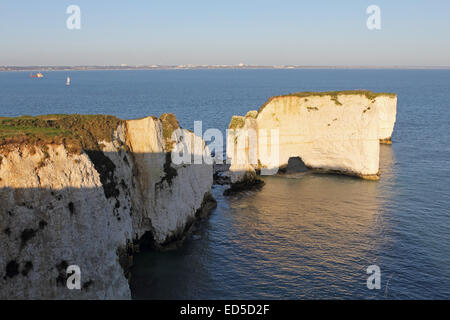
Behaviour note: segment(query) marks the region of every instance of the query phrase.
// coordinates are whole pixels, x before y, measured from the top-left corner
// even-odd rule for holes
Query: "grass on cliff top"
[[[258,114],[258,111],[256,110],[251,110],[249,111],[248,111],[245,117],[247,118],[251,118],[256,119]]]
[[[247,118],[251,118],[256,119],[258,114],[258,111],[254,110],[249,110],[245,116],[233,116],[229,125],[229,129],[238,129],[242,128],[245,124],[245,119]]]
[[[70,115],[58,114],[56,115],[30,116],[12,117],[0,117],[0,146],[4,146],[12,144],[33,144],[42,146],[48,144],[64,144],[70,152],[79,153],[82,149],[86,150],[101,151],[101,147],[98,141],[111,141],[113,132],[123,120],[107,115],[82,115],[74,114]]]
[[[241,116],[233,116],[229,125],[229,129],[233,129],[231,130],[242,128],[244,126],[245,122],[245,118]]]
[[[270,98],[260,107],[259,112],[261,112],[273,99],[283,97],[288,97],[293,96],[302,98],[313,97],[313,96],[317,97],[330,96],[332,101],[334,101],[336,105],[343,105],[339,102],[338,97],[342,95],[361,95],[366,96],[369,100],[373,100],[381,96],[396,97],[396,93],[375,93],[371,91],[365,90],[345,90],[341,91],[317,92],[300,92],[283,95],[278,96],[274,96]]]
[[[173,132],[180,127],[179,123],[176,117],[173,113],[168,113],[170,114],[162,114],[159,119],[161,121],[163,130],[163,136],[165,143],[165,149],[166,151],[170,151],[173,147],[174,141],[171,140]]]

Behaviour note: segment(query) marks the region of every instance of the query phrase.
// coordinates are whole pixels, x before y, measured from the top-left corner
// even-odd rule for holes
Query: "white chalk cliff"
[[[374,93],[367,91],[341,91],[339,92],[306,92],[270,98],[258,111],[250,111],[245,117],[234,116],[230,124],[230,130],[227,139],[227,154],[231,161],[230,173],[232,182],[243,181],[255,175],[255,169],[261,169],[263,174],[271,174],[286,166],[291,157],[300,157],[307,167],[313,169],[347,174],[375,180],[379,177],[379,143],[390,143],[396,117],[397,96],[393,94]]]
[[[144,235],[160,247],[182,238],[186,230],[212,199],[210,193],[213,180],[212,166],[205,164],[193,164],[173,165],[170,160],[171,140],[167,141],[164,122],[152,117],[142,119],[124,121],[116,128],[110,141],[101,141],[102,151],[73,153],[64,144],[52,144],[36,147],[31,144],[13,144],[0,154],[0,299],[131,299],[127,276],[133,253],[139,240]],[[78,265],[81,270],[81,290],[69,290],[66,286],[66,268],[70,265]],[[195,138],[193,133],[181,129],[176,132],[176,137],[183,135],[186,141]],[[204,144],[203,152],[209,152]]]

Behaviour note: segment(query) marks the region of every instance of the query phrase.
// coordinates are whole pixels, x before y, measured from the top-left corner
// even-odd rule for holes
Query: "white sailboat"
[[[66,85],[69,86],[71,82],[71,78],[69,77],[67,77],[66,81]]]

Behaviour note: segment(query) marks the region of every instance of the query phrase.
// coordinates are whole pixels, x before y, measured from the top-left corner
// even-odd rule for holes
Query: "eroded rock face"
[[[233,159],[228,172],[228,175],[232,184],[244,182],[251,182],[256,179],[255,164],[259,163],[258,162],[258,124],[256,118],[247,116],[243,117],[235,116],[232,121],[235,121],[236,126],[231,126],[235,131],[229,131],[227,138],[227,157]],[[240,131],[239,128],[245,129]]]
[[[376,101],[376,107],[378,111],[379,117],[379,133],[380,143],[387,144],[392,144],[392,140],[391,140],[394,128],[396,122],[397,108],[397,97],[379,97]]]
[[[139,239],[145,234],[150,234],[156,246],[161,246],[182,238],[184,232],[211,198],[210,193],[213,178],[212,165],[194,164],[173,165],[170,160],[169,142],[164,138],[162,121],[150,117],[144,119],[128,121],[118,127],[111,142],[102,141],[103,152],[86,150],[79,154],[70,153],[62,144],[41,146],[25,145],[9,146],[8,151],[0,153],[0,299],[127,299],[131,297],[127,279],[129,267],[132,263],[132,254]],[[81,290],[69,290],[66,286],[66,270],[69,265],[78,265],[81,270]],[[194,134],[186,130],[181,130],[188,141]]]
[[[363,91],[324,94],[304,93],[271,98],[258,112],[250,112],[244,117],[233,117],[230,128],[237,131],[229,133],[227,140],[228,156],[233,159],[230,169],[233,182],[245,180],[248,173],[253,174],[254,169],[268,170],[268,174],[276,173],[277,169],[287,166],[289,159],[298,156],[309,168],[358,176],[367,179],[377,179],[379,174],[379,142],[390,141],[395,122],[397,97],[392,94],[377,94]],[[256,131],[256,144],[251,142],[255,138],[247,133]]]
[[[206,194],[210,191],[213,181],[213,170],[212,165],[204,164],[176,164],[171,162],[171,153],[173,144],[165,143],[163,135],[163,128],[161,122],[151,118],[127,121],[127,143],[130,147],[134,159],[135,171],[134,175],[140,195],[136,206],[142,205],[142,210],[146,219],[151,222],[152,233],[157,244],[164,244],[181,235],[187,224],[195,218],[195,213],[201,206]],[[205,153],[209,152],[203,140],[184,128],[171,132],[176,143],[182,135],[187,149],[194,156],[194,140],[200,139],[201,148],[200,152]],[[142,136],[151,136],[151,139],[142,139]]]

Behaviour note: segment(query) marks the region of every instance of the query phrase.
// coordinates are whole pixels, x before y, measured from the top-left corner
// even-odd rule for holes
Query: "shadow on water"
[[[237,299],[268,298],[358,298],[383,297],[384,292],[369,291],[366,286],[366,267],[379,262],[380,249],[391,241],[382,209],[393,194],[392,187],[396,180],[391,168],[395,158],[391,148],[382,146],[381,161],[382,178],[379,182],[366,181],[350,177],[289,170],[286,174],[263,178],[267,185],[259,192],[244,192],[232,197],[222,197],[222,187],[216,185],[213,193],[219,204],[209,220],[201,225],[184,247],[177,251],[161,253],[157,252],[146,252],[137,256],[131,283],[134,299],[180,299],[233,298]]]

